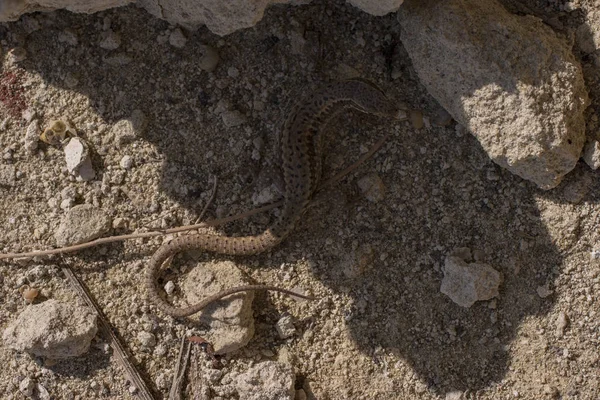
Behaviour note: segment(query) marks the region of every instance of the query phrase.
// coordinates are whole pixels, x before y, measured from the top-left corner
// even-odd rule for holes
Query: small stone
[[[295,375],[291,366],[274,361],[266,361],[257,364],[237,376],[234,383],[240,399],[249,400],[262,400],[266,399],[289,400],[294,400],[295,392],[294,387]]]
[[[182,48],[186,45],[187,41],[187,39],[180,28],[177,28],[173,30],[169,36],[169,44],[177,48]]]
[[[597,140],[591,140],[586,143],[583,153],[583,158],[587,165],[594,170],[597,170],[600,166],[600,142]]]
[[[58,41],[64,43],[68,44],[72,46],[76,46],[78,43],[78,41],[76,33],[70,29],[66,29],[58,33],[57,38]]]
[[[139,343],[144,347],[154,347],[157,343],[155,335],[149,332],[148,332],[143,331],[138,333],[137,338]]]
[[[174,293],[175,289],[175,284],[172,282],[174,281],[169,281],[164,285],[164,289],[167,294],[167,295],[171,296]]]
[[[211,72],[215,70],[220,60],[219,54],[218,54],[217,50],[209,46],[201,45],[200,48],[202,55],[198,61],[198,65],[200,69],[205,70],[203,71]]]
[[[121,147],[126,144],[132,142],[138,137],[142,136],[147,125],[147,119],[144,113],[139,110],[134,110],[129,118],[120,120],[112,127],[111,132],[114,136],[118,147]]]
[[[25,49],[21,47],[15,47],[9,51],[9,58],[10,62],[14,63],[18,63],[27,59],[27,53]]]
[[[227,71],[228,76],[232,78],[237,78],[239,75],[239,71],[238,69],[234,67],[229,67]]]
[[[364,243],[360,245],[353,252],[347,252],[342,262],[341,270],[347,278],[356,279],[365,274],[365,272],[372,268],[375,257],[375,249],[369,244]]]
[[[221,354],[232,352],[246,345],[254,335],[254,320],[252,308],[252,302],[254,298],[254,292],[250,291],[233,294],[208,305],[199,313],[189,318],[209,327],[208,333],[204,336],[213,346],[216,353]],[[186,276],[182,286],[182,291],[188,304],[194,304],[208,296],[225,288],[248,284],[240,270],[230,260],[216,263],[202,264],[201,268],[194,268]]]
[[[39,133],[40,129],[38,120],[34,118],[29,124],[26,130],[24,139],[25,145],[25,149],[31,154],[35,153],[38,147],[39,139]]]
[[[77,244],[87,242],[100,237],[110,229],[111,222],[107,215],[101,210],[89,204],[84,204],[75,206],[68,211],[63,217],[59,226],[54,235],[58,246],[63,246]]]
[[[556,320],[556,326],[555,335],[560,338],[564,335],[564,332],[567,327],[569,323],[569,321],[567,315],[562,310],[561,313],[560,311]]]
[[[15,185],[16,181],[16,170],[15,166],[11,165],[6,165],[0,164],[0,186],[6,186],[10,187]]]
[[[3,335],[4,345],[18,351],[25,351],[31,354],[52,359],[60,359],[79,356],[87,352],[91,342],[97,331],[96,314],[88,308],[74,305],[69,303],[61,303],[53,298],[40,304],[28,306],[5,330]]]
[[[450,297],[452,301],[461,306],[467,308],[473,305],[477,301],[484,300],[488,300],[499,295],[498,288],[502,280],[501,274],[493,268],[487,264],[479,263],[468,263],[461,259],[455,256],[447,256],[445,261],[443,278],[440,291]]]
[[[449,112],[442,107],[438,107],[431,117],[431,121],[434,125],[439,126],[447,126],[451,123],[453,119]]]
[[[305,393],[304,389],[297,389],[295,395],[294,400],[307,400],[308,398],[306,392]]]
[[[118,217],[113,220],[112,225],[113,229],[127,229],[128,225],[128,221],[126,218]]]
[[[224,111],[221,115],[223,122],[226,127],[236,127],[241,125],[246,122],[246,117],[240,112],[236,110],[232,111]]]
[[[75,176],[76,176],[77,180],[84,181],[92,180],[95,176],[95,172],[92,165],[90,154],[89,147],[83,139],[76,137],[70,139],[68,143],[64,148],[65,158],[68,171]]]
[[[463,394],[461,391],[453,390],[454,391],[447,392],[445,396],[445,400],[463,400]]]
[[[381,178],[376,174],[371,174],[366,176],[365,176],[358,181],[358,186],[361,191],[366,198],[370,201],[376,203],[383,200],[385,196],[385,186]]]
[[[120,166],[124,169],[128,170],[132,168],[133,164],[133,160],[131,156],[127,155],[124,155],[120,161]]]
[[[100,47],[107,50],[114,50],[118,48],[121,44],[121,38],[119,34],[112,31],[106,31],[108,32],[103,32],[99,44]]]
[[[48,391],[44,386],[39,383],[36,386],[38,400],[51,400],[51,397]]]
[[[296,333],[296,329],[294,325],[292,317],[287,315],[279,319],[276,324],[275,327],[281,339],[286,339],[295,335]]]
[[[36,382],[33,378],[25,377],[19,384],[19,390],[24,396],[29,397],[33,397],[34,391],[36,386]]]
[[[548,284],[545,285],[537,287],[536,291],[539,297],[541,298],[545,298],[550,296],[553,292],[554,291],[550,290]]]
[[[252,194],[252,201],[255,206],[267,204],[272,202],[276,200],[279,196],[279,192],[275,184],[272,184],[262,189],[259,193]]]

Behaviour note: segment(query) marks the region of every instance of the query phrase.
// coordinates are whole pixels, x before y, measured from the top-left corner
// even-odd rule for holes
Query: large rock
[[[205,307],[199,314],[189,317],[193,320],[197,320],[204,326],[209,326],[210,328],[205,337],[213,345],[215,353],[222,354],[232,352],[246,345],[254,335],[254,320],[252,307],[255,291],[235,293]],[[202,263],[188,273],[182,286],[183,291],[188,304],[195,304],[208,296],[228,288],[249,284],[242,273],[232,261],[223,261],[215,263]]]
[[[31,354],[52,359],[59,359],[80,356],[88,351],[91,341],[97,332],[97,324],[96,315],[91,309],[61,302],[51,299],[37,305],[28,306],[7,328],[4,332],[3,337],[4,344],[8,347],[18,351],[25,351]]]
[[[293,5],[309,3],[311,0],[167,0],[138,0],[137,3],[143,7],[152,14],[173,24],[178,24],[191,29],[205,25],[213,32],[220,35],[225,35],[244,28],[252,27],[262,19],[265,10],[270,4],[289,3]],[[0,0],[0,22],[16,20],[24,13],[39,11],[47,11],[59,9],[66,9],[74,12],[91,13],[136,2],[134,0],[98,0],[94,1],[84,0]],[[349,0],[351,4],[373,15],[383,15],[398,9],[403,0]]]
[[[575,60],[567,43],[559,39],[551,29],[535,17],[512,15],[494,0],[429,0],[425,1],[411,0],[405,3],[398,13],[398,19],[403,29],[402,41],[422,82],[428,90],[454,118],[474,134],[493,161],[544,189],[549,189],[558,185],[564,175],[574,167],[581,154],[584,143],[585,122],[583,116],[588,100],[580,67]]]

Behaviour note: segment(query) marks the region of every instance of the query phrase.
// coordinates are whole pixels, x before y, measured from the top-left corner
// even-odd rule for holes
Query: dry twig
[[[284,201],[279,201],[274,203],[225,218],[211,220],[200,223],[163,230],[129,234],[107,237],[98,239],[85,243],[60,248],[19,253],[8,253],[0,254],[0,260],[7,259],[45,256],[73,252],[104,244],[133,239],[145,238],[159,236],[220,225],[254,215],[281,206]],[[336,183],[371,157],[380,149],[389,136],[388,134],[381,139],[366,153],[357,161],[320,185],[317,192],[322,190]],[[201,216],[205,213],[207,207],[214,197],[217,181],[215,177],[213,193],[209,201],[203,210]]]
[[[69,266],[63,266],[62,270],[70,282],[75,291],[83,298],[86,303],[96,311],[98,318],[100,330],[106,336],[110,338],[110,343],[118,362],[126,372],[130,381],[133,383],[138,390],[136,393],[137,397],[143,400],[155,400],[150,390],[132,362],[129,354],[118,338],[113,332],[109,322],[83,282],[76,277]]]

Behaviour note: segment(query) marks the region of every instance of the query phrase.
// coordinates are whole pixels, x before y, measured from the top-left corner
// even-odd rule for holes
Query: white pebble
[[[130,170],[133,165],[133,160],[131,156],[127,155],[124,155],[120,161],[120,165],[123,169]]]
[[[175,283],[174,285],[173,281],[169,281],[164,285],[164,289],[167,294],[169,296],[173,294],[175,289]]]
[[[187,42],[187,40],[180,28],[176,28],[176,29],[172,31],[169,37],[169,43],[173,46],[177,48],[183,48]]]

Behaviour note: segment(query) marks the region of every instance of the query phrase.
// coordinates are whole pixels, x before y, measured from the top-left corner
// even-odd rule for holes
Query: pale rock
[[[385,198],[385,186],[381,178],[376,174],[371,174],[365,176],[358,181],[358,186],[361,191],[367,200],[372,202],[377,203],[381,201]]]
[[[187,42],[187,39],[180,28],[176,28],[170,33],[169,38],[169,44],[177,48],[184,48]]]
[[[204,71],[211,72],[215,70],[220,60],[219,54],[217,50],[210,46],[205,45],[201,45],[200,50],[202,54],[198,60],[198,67]]]
[[[294,388],[295,376],[292,366],[274,361],[264,361],[253,366],[246,371],[238,375],[235,379],[234,384],[240,399],[249,400],[294,400],[295,392]]]
[[[8,347],[18,351],[25,351],[33,355],[54,359],[59,359],[79,356],[87,352],[91,342],[97,331],[96,314],[88,308],[61,302],[51,299],[39,304],[28,306],[7,328],[4,332],[3,337],[4,344]]]
[[[25,149],[31,154],[35,153],[38,147],[40,131],[39,122],[37,119],[33,119],[29,124],[26,130],[24,140],[25,145]]]
[[[103,211],[89,204],[81,204],[73,207],[64,215],[58,228],[54,234],[58,246],[73,245],[90,241],[100,237],[110,229],[111,225],[111,221]]]
[[[443,270],[444,274],[440,291],[449,297],[452,301],[461,306],[467,308],[473,305],[477,301],[488,300],[499,295],[498,289],[502,279],[501,274],[493,268],[487,264],[479,263],[468,263],[459,257],[453,256],[447,256]]]
[[[252,309],[252,302],[254,298],[254,291],[247,291],[234,294],[212,303],[205,307],[201,312],[190,317],[190,319],[210,327],[205,337],[213,345],[215,352],[220,354],[232,352],[246,345],[254,335],[254,321]],[[248,284],[240,270],[230,261],[208,264],[204,263],[193,269],[186,275],[182,288],[187,304],[195,304],[210,295],[227,288]]]
[[[423,84],[434,98],[451,114],[454,119],[474,134],[493,161],[544,189],[556,188],[564,175],[573,169],[579,159],[585,139],[585,124],[583,113],[589,102],[580,66],[573,55],[569,44],[560,38],[539,19],[529,15],[520,16],[507,12],[496,0],[464,0],[428,1],[409,0],[398,10],[398,19],[403,29],[402,41]]]
[[[586,164],[594,170],[597,170],[600,166],[600,142],[597,140],[591,140],[586,143],[584,150],[583,159],[586,163]]]
[[[246,117],[240,112],[236,110],[229,110],[222,112],[221,117],[225,126],[229,128],[234,127],[240,126],[246,122]]]
[[[569,323],[568,317],[567,316],[565,312],[561,311],[561,313],[560,311],[556,320],[556,326],[555,335],[560,338],[564,335],[564,332],[567,327]]]
[[[95,172],[93,168],[88,144],[82,139],[78,137],[72,137],[64,148],[65,159],[68,171],[81,181],[88,181],[94,179],[95,175]]]
[[[133,141],[137,138],[143,135],[147,125],[147,118],[143,112],[139,110],[134,110],[130,116],[115,123],[111,129],[110,134],[114,136],[117,146],[121,147]]]
[[[4,186],[9,187],[14,186],[16,182],[16,169],[14,165],[8,165],[0,164],[0,187]]]
[[[289,315],[285,315],[277,321],[275,327],[278,334],[281,339],[286,339],[291,337],[296,334],[296,329],[293,322],[293,318]]]
[[[109,30],[110,31],[103,32],[99,44],[100,47],[107,50],[114,50],[118,48],[121,44],[121,38],[119,34]]]

